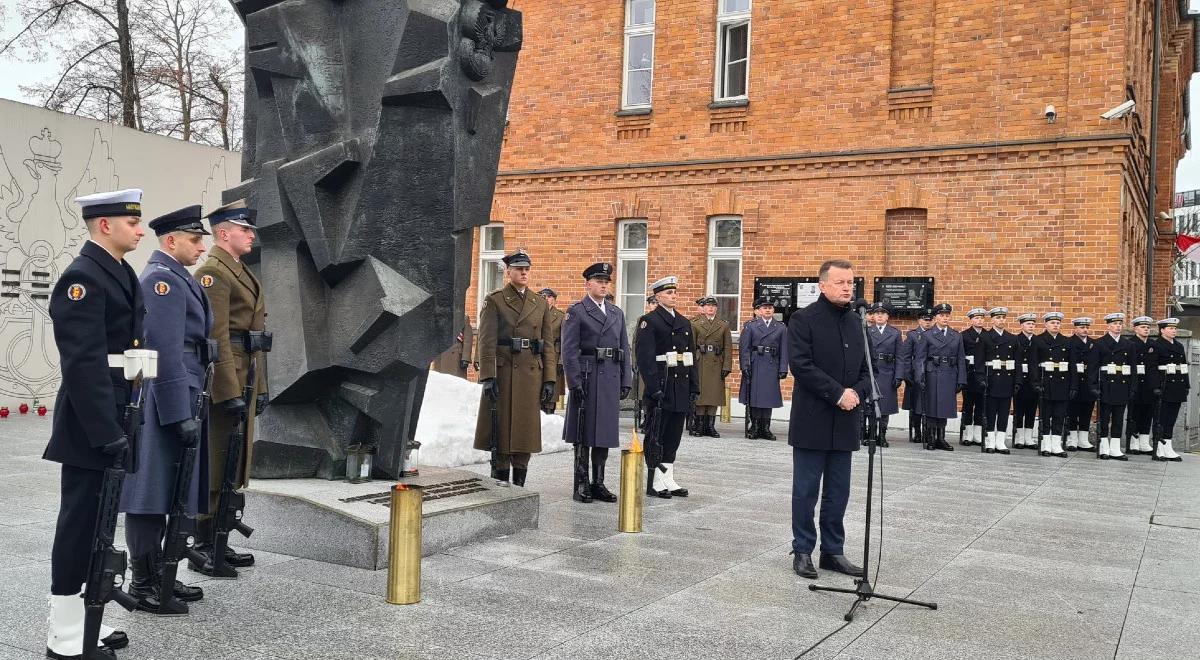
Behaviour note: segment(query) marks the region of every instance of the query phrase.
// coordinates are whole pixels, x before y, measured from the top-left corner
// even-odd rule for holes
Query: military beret
[[[973,308],[967,312],[967,318],[982,317],[987,314],[987,310],[983,308]]]
[[[612,274],[612,266],[608,263],[601,262],[593,264],[583,271],[583,278],[587,280],[595,278],[596,279],[611,280]]]
[[[199,235],[211,235],[204,227],[201,218],[201,205],[194,205],[177,210],[154,219],[149,224],[150,229],[154,231],[157,236],[162,236],[176,231]]]
[[[551,288],[547,287],[540,290],[538,293],[544,297],[551,297],[558,298],[557,293]]]
[[[144,192],[140,189],[128,189],[118,191],[97,193],[76,198],[75,202],[80,205],[83,219],[87,220],[99,217],[116,217],[129,216],[138,217],[142,216],[141,205],[141,199]]]
[[[1064,314],[1060,312],[1049,312],[1043,315],[1043,321],[1062,321],[1064,318]]]
[[[760,297],[754,300],[754,310],[765,306],[769,306],[774,307],[774,301],[768,298],[764,297]]]
[[[226,221],[247,228],[256,228],[257,210],[249,208],[245,199],[241,199],[220,207],[207,215],[211,227]]]
[[[1154,321],[1151,317],[1147,316],[1137,316],[1132,321],[1132,325],[1137,326],[1148,326],[1153,325]]]
[[[1093,321],[1091,317],[1077,317],[1072,320],[1073,325],[1077,327],[1084,327],[1091,326]]]
[[[1105,323],[1111,323],[1125,320],[1125,314],[1121,313],[1109,313],[1104,318]]]
[[[953,310],[952,306],[946,303],[942,303],[933,307],[932,312],[933,315],[943,314],[951,314]]]
[[[1032,322],[1036,321],[1037,317],[1036,313],[1023,313],[1016,318],[1019,323]]]
[[[657,293],[666,290],[677,289],[678,279],[676,276],[670,276],[659,279],[651,285],[652,292]]]
[[[519,249],[512,254],[503,257],[502,262],[508,267],[531,267],[531,261],[529,256],[523,249]]]
[[[990,317],[1007,317],[1009,310],[1005,307],[994,307],[989,312]]]
[[[1175,327],[1179,325],[1179,319],[1174,317],[1169,317],[1157,321],[1157,324],[1160,328]]]

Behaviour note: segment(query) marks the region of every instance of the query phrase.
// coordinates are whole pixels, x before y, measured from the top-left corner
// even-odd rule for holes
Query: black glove
[[[745,381],[749,381],[751,378],[750,372],[743,370],[741,373],[742,380]]]
[[[239,397],[234,397],[234,398],[224,401],[219,404],[224,411],[232,415],[239,415],[245,411],[246,405],[244,401]]]
[[[541,391],[541,402],[547,404],[555,399],[555,382],[544,382]]]
[[[898,389],[901,385],[903,381],[901,381],[903,380],[898,378],[893,380],[892,385],[893,389]]]
[[[576,403],[582,400],[584,392],[582,387],[577,386],[573,387],[569,390],[571,400]]]
[[[689,403],[694,407],[700,396],[699,392],[689,392]]]
[[[1154,397],[1161,397],[1163,392],[1161,388],[1156,388],[1152,390],[1152,392]]]
[[[655,400],[660,402],[665,399],[665,394],[661,389],[651,394],[651,399]]]
[[[976,387],[981,390],[987,390],[987,383],[986,378],[982,376],[978,376],[975,381]]]
[[[1068,392],[1068,400],[1074,400],[1078,393],[1078,389],[1071,387]]]
[[[787,376],[787,372],[783,372],[778,374],[779,381],[780,380],[785,380]]]
[[[956,393],[962,392],[965,389],[965,385],[961,383],[956,383],[955,388]]]
[[[731,371],[727,370],[722,370],[721,375],[721,380],[725,380],[731,373]]]
[[[267,393],[263,393],[256,396],[255,416],[261,415],[268,406],[270,401],[270,397]]]
[[[1095,399],[1099,400],[1101,397],[1101,390],[1098,388],[1090,389],[1090,392]]]
[[[1030,385],[1032,386],[1034,392],[1039,396],[1041,396],[1043,392],[1043,386],[1039,383],[1034,383]]]
[[[628,396],[632,388],[628,386],[623,386],[620,388],[619,399],[624,401]]]
[[[498,400],[500,393],[498,384],[495,378],[488,378],[479,382],[483,386],[484,392],[492,401]]]
[[[467,369],[470,364],[468,361],[462,360],[464,361],[460,361],[460,369],[464,371],[468,370]]]
[[[173,425],[178,441],[185,447],[194,447],[199,443],[200,437],[200,426],[195,419],[186,419]]]
[[[116,440],[100,447],[100,450],[105,454],[109,456],[117,456],[122,454],[128,450],[130,445],[128,437],[123,435]]]

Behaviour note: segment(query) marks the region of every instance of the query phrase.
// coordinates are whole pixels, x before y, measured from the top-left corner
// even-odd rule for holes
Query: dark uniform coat
[[[1134,375],[1137,380],[1136,391],[1132,402],[1143,405],[1155,404],[1157,398],[1153,393],[1157,379],[1156,365],[1153,361],[1154,355],[1154,338],[1147,338],[1146,342],[1135,336],[1130,340],[1133,344],[1135,361],[1134,366]]]
[[[981,328],[977,330],[973,327],[969,327],[961,332],[968,375],[968,380],[965,390],[980,395],[984,394],[983,369],[976,366],[982,358],[983,346],[982,342],[985,334],[990,331]]]
[[[210,336],[218,344],[211,401],[215,404],[243,395],[251,359],[241,340],[234,341],[232,335],[252,331],[264,331],[267,314],[262,286],[251,270],[219,246],[213,246],[206,261],[194,274],[209,299],[213,320]],[[239,422],[238,417],[227,413],[216,404],[210,408],[208,439],[211,470],[209,476],[210,510],[216,508],[216,498],[220,491],[230,434]],[[247,411],[249,419],[239,482],[242,486],[247,484],[252,457],[255,403],[252,398]],[[259,353],[256,362],[255,395],[268,392],[265,354]]]
[[[1152,351],[1148,351],[1148,365],[1153,365],[1152,376],[1154,389],[1160,390],[1163,402],[1181,403],[1186,402],[1190,386],[1188,361],[1182,343],[1159,336],[1150,340]]]
[[[1035,342],[1037,335],[1033,335],[1027,338],[1023,332],[1015,334],[1018,348],[1018,381],[1015,395],[1027,399],[1038,397],[1034,387],[1038,379],[1038,366],[1035,353]]]
[[[849,412],[836,406],[846,389],[853,389],[861,401],[866,402],[870,393],[870,378],[867,364],[868,350],[862,337],[860,316],[849,312],[851,308],[838,306],[821,295],[818,300],[791,315],[788,325],[789,362],[794,381],[788,438],[789,446],[802,449],[832,451],[857,451],[861,445],[861,434],[864,406],[860,405]]]
[[[658,361],[656,357],[665,355],[669,352],[695,354],[695,344],[690,321],[678,312],[672,314],[662,305],[643,316],[639,324],[636,339],[636,359],[639,372],[644,382],[643,400],[648,407],[659,405],[668,413],[687,413],[692,411],[691,395],[701,393],[698,371],[695,365],[685,366],[681,364],[669,365],[664,361]],[[664,396],[660,404],[655,403],[653,395],[661,390]]]
[[[558,355],[556,369],[556,397],[560,397],[566,393],[566,383],[563,356],[561,345],[561,330],[564,319],[564,312],[556,307],[551,307],[548,305],[551,318],[551,326],[550,335],[553,339],[555,354]]]
[[[1035,371],[1036,382],[1042,387],[1041,396],[1048,401],[1069,401],[1071,388],[1075,385],[1074,367],[1071,361],[1069,340],[1061,334],[1053,336],[1047,331],[1035,336],[1033,340],[1034,358],[1031,370]]]
[[[786,325],[774,319],[769,323],[758,317],[746,322],[740,334],[739,345],[739,365],[742,372],[750,374],[750,382],[743,381],[739,390],[739,402],[747,406],[757,408],[778,408],[783,406],[780,384],[781,376],[786,376],[788,369],[788,348],[786,338]]]
[[[183,265],[167,254],[156,250],[151,256],[140,280],[147,311],[145,323],[146,347],[158,351],[158,377],[149,382],[144,405],[144,425],[138,450],[139,471],[126,477],[120,502],[120,511],[137,514],[165,514],[170,512],[176,474],[175,466],[184,450],[172,425],[197,416],[196,402],[204,384],[206,366],[201,361],[213,321],[207,298],[198,283]],[[187,505],[189,514],[208,513],[207,504],[208,465],[206,460],[196,460],[192,473],[192,487]],[[197,456],[207,457],[207,442],[202,431]]]
[[[900,331],[891,325],[885,325],[882,330],[872,323],[867,330],[871,341],[876,379],[881,398],[879,402],[880,414],[889,416],[898,412],[897,390],[893,385],[894,381],[900,377],[899,359],[903,343]]]
[[[606,303],[604,313],[590,297],[586,296],[582,300],[571,305],[565,315],[562,324],[562,359],[567,388],[583,387],[586,375],[586,404],[585,429],[579,426],[580,401],[569,398],[564,436],[569,443],[576,444],[582,431],[584,445],[600,447],[615,448],[619,446],[620,391],[622,387],[632,388],[632,361],[627,328],[622,310],[613,304]],[[610,358],[596,356],[596,348],[616,349],[617,355]]]
[[[125,261],[118,262],[101,246],[89,240],[84,243],[78,256],[63,272],[52,292],[49,309],[56,343],[59,350],[62,379],[55,403],[51,436],[43,458],[82,469],[101,470],[112,465],[114,458],[104,454],[99,448],[119,439],[124,433],[121,423],[132,392],[132,384],[125,379],[122,369],[109,367],[107,356],[141,346],[145,311],[141,289],[135,273]]]
[[[987,396],[1004,399],[1010,398],[1014,395],[1022,376],[1021,363],[1021,351],[1018,336],[1005,331],[986,330],[980,342],[975,371],[978,376],[977,380],[984,382]]]
[[[700,396],[696,406],[723,406],[725,383],[721,373],[732,371],[732,362],[733,352],[731,330],[728,323],[716,316],[709,320],[705,315],[698,315],[691,320],[696,347],[695,357],[700,379]]]
[[[915,357],[915,348],[923,338],[926,331],[918,327],[908,331],[898,350],[897,367],[897,376],[905,381],[905,389],[902,404],[903,409],[921,414],[920,403],[920,387],[917,383],[917,374],[919,370],[913,361]]]
[[[1099,366],[1099,352],[1095,341],[1077,334],[1068,339],[1071,352],[1072,372],[1075,395],[1072,400],[1080,402],[1094,402],[1096,398],[1092,391],[1092,385],[1096,378],[1096,372]]]
[[[523,295],[510,283],[486,296],[481,309],[478,333],[479,380],[495,378],[499,388],[497,407],[499,422],[498,446],[501,453],[535,453],[541,451],[541,419],[540,396],[543,383],[556,383],[557,356],[552,335],[551,318],[547,301],[535,291],[527,289]],[[489,449],[491,432],[490,399],[482,393],[474,447],[485,451]],[[541,354],[528,349],[513,351],[510,339],[529,339],[541,347]]]
[[[474,338],[474,331],[465,313],[461,320],[461,325],[452,346],[437,357],[433,365],[433,370],[445,374],[457,376],[465,379],[467,375],[467,365],[472,361]]]
[[[1136,355],[1137,348],[1134,344],[1134,339],[1127,337],[1114,338],[1107,333],[1095,342],[1097,349],[1097,366],[1091,388],[1100,393],[1098,401],[1110,405],[1126,405],[1131,399],[1136,391],[1137,377],[1135,373],[1137,360]]]
[[[952,419],[958,416],[957,394],[959,387],[967,384],[967,368],[963,343],[959,332],[949,328],[943,330],[935,326],[926,332],[914,348],[913,364],[918,370],[918,383],[922,390],[922,406],[919,412],[925,416],[942,419]]]

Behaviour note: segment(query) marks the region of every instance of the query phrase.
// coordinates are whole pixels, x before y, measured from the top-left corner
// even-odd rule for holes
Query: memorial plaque
[[[875,277],[874,282],[874,301],[882,301],[890,307],[892,316],[914,318],[919,315],[920,311],[933,305],[934,297],[934,277]]]
[[[818,299],[820,294],[817,277],[755,277],[754,298],[766,297],[774,302],[776,310],[775,318],[786,323],[792,313],[807,306]],[[863,297],[865,290],[865,278],[855,276],[855,298]]]

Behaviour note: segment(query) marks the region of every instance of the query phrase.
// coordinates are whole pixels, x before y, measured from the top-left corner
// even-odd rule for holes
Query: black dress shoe
[[[679,488],[670,491],[670,495],[674,497],[688,497],[689,491],[685,488]]]
[[[954,451],[954,447],[950,445],[943,440],[938,440],[931,448],[944,451]]]
[[[793,570],[799,576],[808,579],[818,579],[818,573],[812,562],[810,554],[801,554],[793,552],[794,557],[793,562]]]
[[[615,502],[619,499],[615,494],[608,490],[606,486],[602,483],[598,483],[591,486],[591,495],[594,500],[598,500],[604,502]]]
[[[200,587],[186,585],[176,579],[173,589],[173,594],[176,599],[185,602],[195,602],[203,599],[204,595],[202,588]],[[111,647],[114,648],[121,648],[119,647]]]
[[[594,501],[591,494],[590,485],[586,483],[577,484],[573,492],[572,499],[578,502],[585,503],[590,503]]]
[[[848,575],[854,577],[863,577],[863,572],[862,568],[853,564],[843,555],[833,555],[821,554],[819,561],[820,568],[830,570]]]
[[[93,658],[112,660],[116,660],[116,653],[111,649],[104,646],[97,646],[96,653]],[[54,660],[79,660],[84,656],[80,655],[62,655],[53,651],[47,646],[45,656]]]
[[[251,553],[240,553],[227,546],[225,550],[225,562],[230,565],[238,568],[252,566],[255,562],[255,556]]]
[[[124,648],[128,646],[129,640],[125,632],[117,630],[107,636],[101,639],[101,645],[115,650]]]
[[[652,488],[647,488],[647,494],[652,496],[657,497],[664,499],[671,499],[672,495],[670,491],[666,490],[656,491]]]

